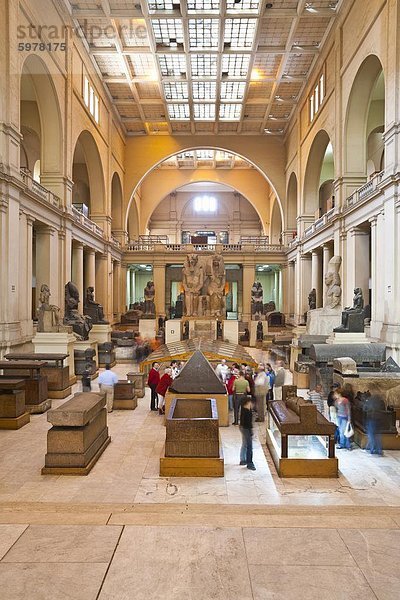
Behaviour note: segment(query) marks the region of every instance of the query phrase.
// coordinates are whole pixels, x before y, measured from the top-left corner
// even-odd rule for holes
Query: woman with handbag
[[[337,417],[339,432],[339,444],[336,448],[351,450],[351,443],[350,438],[354,432],[351,423],[351,408],[349,395],[344,389],[338,389],[335,393],[335,405],[337,412]]]

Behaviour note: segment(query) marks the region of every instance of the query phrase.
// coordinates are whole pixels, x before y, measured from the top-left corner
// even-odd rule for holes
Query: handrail
[[[72,214],[75,221],[79,223],[86,228],[90,230],[101,237],[104,237],[104,233],[102,229],[94,222],[87,217],[81,212],[72,205]]]
[[[382,180],[384,175],[384,169],[374,175],[370,180],[361,186],[353,192],[350,196],[346,198],[345,205],[345,210],[355,205],[359,202],[367,198],[377,191],[378,187]]]
[[[38,196],[47,203],[60,209],[62,203],[60,198],[52,192],[33,179],[33,178],[29,170],[25,168],[21,168],[20,172],[23,183],[26,185],[27,189],[31,191]]]

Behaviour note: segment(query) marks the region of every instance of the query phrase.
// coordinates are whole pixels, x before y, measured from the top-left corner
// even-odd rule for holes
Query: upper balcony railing
[[[315,233],[329,223],[337,212],[334,207],[333,207],[313,223],[312,225],[305,229],[303,236],[305,238]]]
[[[33,178],[29,170],[25,168],[21,168],[20,172],[23,182],[26,186],[28,190],[32,191],[34,194],[38,196],[47,203],[59,209],[61,208],[62,204],[61,199],[52,192],[44,187],[36,181]]]
[[[104,233],[101,228],[73,206],[72,207],[72,214],[74,221],[79,223],[85,228],[89,230],[99,236],[104,238]]]
[[[269,253],[286,252],[286,247],[279,244],[266,244],[264,239],[259,239],[260,243],[212,244],[176,244],[172,243],[162,244],[156,244],[148,241],[144,242],[139,240],[129,242],[123,249],[126,252],[150,252],[160,250],[167,252],[183,253],[187,254],[193,251],[200,252],[215,252],[218,247],[222,247],[222,252],[227,253]]]
[[[344,211],[364,200],[372,195],[377,191],[382,180],[383,179],[384,171],[380,171],[373,176],[370,180],[353,192],[346,200],[344,206]]]

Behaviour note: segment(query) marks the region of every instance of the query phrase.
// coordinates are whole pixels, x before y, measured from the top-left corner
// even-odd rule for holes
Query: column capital
[[[375,216],[369,218],[368,220],[370,224],[371,228],[376,227],[377,225],[378,217],[377,215],[373,215]]]
[[[53,236],[56,232],[57,231],[54,227],[46,225],[46,226],[38,228],[36,231],[36,234],[39,235],[49,235]]]
[[[83,242],[73,239],[72,242],[73,246],[73,250],[83,250],[84,245]]]

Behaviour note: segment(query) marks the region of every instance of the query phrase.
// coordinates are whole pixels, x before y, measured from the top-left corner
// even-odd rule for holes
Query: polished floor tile
[[[23,533],[28,526],[29,525],[20,525],[14,524],[10,525],[4,524],[0,526],[0,561]]]

